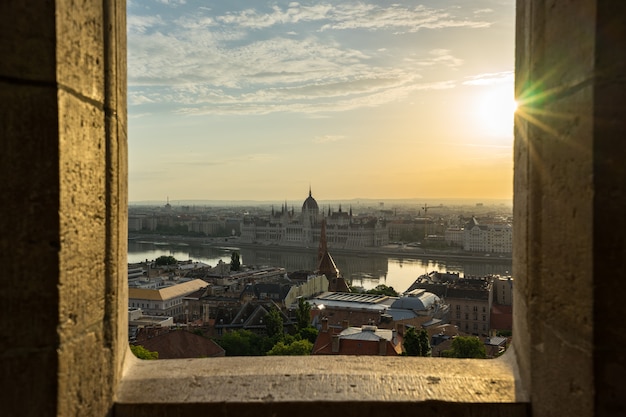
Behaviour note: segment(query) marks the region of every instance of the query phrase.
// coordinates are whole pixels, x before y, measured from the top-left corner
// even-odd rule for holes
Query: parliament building
[[[254,217],[245,217],[241,224],[241,241],[247,243],[273,244],[287,246],[293,246],[316,247],[320,239],[322,219],[326,221],[326,231],[328,246],[336,248],[351,248],[384,246],[388,243],[388,228],[385,220],[370,216],[354,216],[351,209],[347,212],[342,210],[341,205],[337,211],[332,211],[330,207],[327,212],[320,211],[318,204],[310,191],[302,206],[301,212],[297,213],[293,208],[289,209],[285,203],[279,211],[273,209],[268,218]]]

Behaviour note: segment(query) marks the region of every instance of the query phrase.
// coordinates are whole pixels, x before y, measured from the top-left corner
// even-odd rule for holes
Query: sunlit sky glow
[[[310,184],[317,199],[474,198],[483,199],[511,199],[512,191],[514,0],[326,1],[202,0],[128,0],[128,22],[129,201],[160,200],[292,200],[306,197]]]

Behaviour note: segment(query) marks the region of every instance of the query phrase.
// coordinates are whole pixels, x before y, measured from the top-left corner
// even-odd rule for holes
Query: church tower
[[[329,286],[328,290],[332,292],[350,292],[350,289],[342,276],[328,250],[326,235],[326,219],[323,219],[321,225],[321,231],[318,252],[318,264],[317,273],[325,275],[329,282]]]

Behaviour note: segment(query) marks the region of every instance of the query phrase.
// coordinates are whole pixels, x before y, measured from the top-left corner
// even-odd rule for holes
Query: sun
[[[517,109],[517,103],[514,99],[514,95],[512,86],[508,84],[484,87],[484,91],[478,94],[474,103],[475,107],[472,112],[479,129],[482,133],[490,136],[494,136],[505,139],[510,139],[513,135],[513,129],[514,115]]]

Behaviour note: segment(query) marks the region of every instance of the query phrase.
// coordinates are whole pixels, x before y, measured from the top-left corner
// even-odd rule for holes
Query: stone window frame
[[[514,223],[514,348],[500,360],[488,361],[405,358],[277,358],[139,362],[130,355],[127,339],[126,238],[127,227],[126,162],[125,5],[123,0],[85,0],[79,9],[71,2],[45,2],[37,7],[21,2],[1,2],[0,71],[2,159],[4,206],[0,221],[13,250],[1,254],[8,277],[0,295],[7,312],[2,316],[3,366],[3,408],[14,414],[73,416],[141,416],[254,415],[261,414],[315,416],[330,412],[349,416],[406,413],[432,415],[530,415],[529,399],[517,393],[522,382],[529,393],[533,416],[570,415],[623,415],[624,382],[619,371],[625,366],[621,320],[626,283],[614,272],[622,270],[626,247],[622,210],[626,185],[626,143],[623,139],[626,116],[625,89],[626,59],[617,46],[626,44],[626,2],[531,0],[517,2],[516,57],[516,90],[538,92],[535,103],[521,108],[536,113],[534,125],[516,118]],[[495,403],[488,400],[496,387],[501,392]],[[28,326],[14,317],[28,318]],[[148,394],[143,387],[159,388]]]

